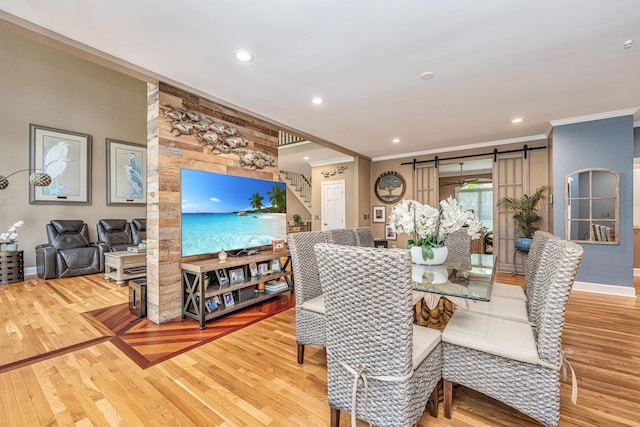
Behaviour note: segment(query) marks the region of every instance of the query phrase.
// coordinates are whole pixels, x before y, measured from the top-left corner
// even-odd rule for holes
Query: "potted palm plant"
[[[498,202],[496,206],[514,211],[513,217],[516,222],[516,232],[517,236],[515,240],[516,249],[528,252],[533,238],[533,234],[538,230],[543,218],[538,205],[545,199],[548,186],[541,186],[531,195],[524,194],[518,199],[510,197],[503,197]]]

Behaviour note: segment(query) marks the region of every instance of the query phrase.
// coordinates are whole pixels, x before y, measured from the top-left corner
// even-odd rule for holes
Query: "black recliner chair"
[[[45,279],[58,278],[100,273],[104,271],[104,253],[107,247],[104,243],[93,243],[89,242],[88,225],[81,220],[53,220],[46,226],[49,244],[40,245],[36,247],[36,259],[37,275]]]
[[[97,230],[98,240],[107,244],[108,248],[107,251],[126,251],[128,247],[134,245],[132,238],[132,232],[130,224],[124,219],[100,219],[97,224]]]
[[[138,245],[142,240],[146,240],[146,226],[147,222],[145,217],[142,219],[133,219],[131,223],[131,227],[133,243],[134,245]]]

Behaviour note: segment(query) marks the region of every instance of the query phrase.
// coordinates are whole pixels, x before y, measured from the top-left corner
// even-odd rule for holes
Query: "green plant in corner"
[[[304,222],[302,218],[299,214],[294,214],[292,217],[292,219],[295,223],[296,225],[300,226],[304,225]]]
[[[513,217],[516,222],[517,232],[517,236],[532,239],[534,233],[538,230],[543,218],[538,205],[546,198],[546,193],[549,188],[548,186],[541,186],[531,195],[524,194],[518,199],[510,197],[504,197],[499,200],[497,204],[498,207],[514,211]]]

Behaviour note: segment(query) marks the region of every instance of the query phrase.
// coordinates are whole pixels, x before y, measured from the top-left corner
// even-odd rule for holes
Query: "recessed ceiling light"
[[[523,122],[523,118],[514,118],[511,122],[514,124],[520,123]]]
[[[323,102],[322,98],[318,97],[314,97],[316,98],[313,98],[311,102],[314,104],[322,104]]]
[[[399,138],[395,138],[391,141],[394,143],[399,143],[400,141],[400,139]]]
[[[309,160],[309,158],[310,157],[307,156],[303,157],[303,160]]]
[[[625,40],[624,47],[626,49],[628,49],[632,47],[633,41],[634,40],[630,39],[626,41]]]
[[[432,72],[425,72],[421,74],[420,73],[420,78],[424,80],[430,80],[434,75],[434,73]]]
[[[234,57],[238,60],[242,62],[249,62],[253,60],[253,55],[247,51],[241,50],[239,50],[234,52]]]

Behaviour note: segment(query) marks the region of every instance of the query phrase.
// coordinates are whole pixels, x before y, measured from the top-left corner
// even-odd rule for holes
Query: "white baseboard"
[[[37,273],[37,267],[26,267],[28,268],[24,268],[24,274],[25,276],[30,275],[36,275]]]
[[[605,294],[609,295],[629,297],[636,297],[635,288],[631,287],[615,285],[602,284],[586,282],[582,282],[576,281],[573,286],[572,291],[581,291],[588,292]]]

